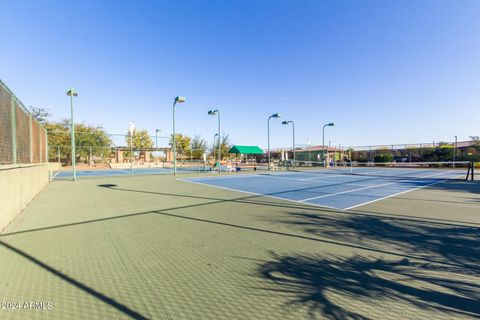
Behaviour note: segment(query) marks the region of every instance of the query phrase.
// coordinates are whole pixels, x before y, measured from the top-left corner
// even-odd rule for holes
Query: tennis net
[[[281,164],[285,170],[295,172],[332,174],[342,174],[359,175],[383,177],[391,177],[401,179],[428,179],[451,180],[463,180],[474,179],[474,167],[473,163],[468,161],[434,162],[389,162],[385,163],[371,162],[339,162],[324,164],[323,162],[303,161],[286,161]]]

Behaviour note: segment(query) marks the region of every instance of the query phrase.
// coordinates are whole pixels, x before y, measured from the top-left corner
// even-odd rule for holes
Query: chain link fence
[[[0,164],[14,164],[45,163],[47,160],[47,134],[45,130],[25,107],[23,104],[4,83],[0,79]]]
[[[360,146],[352,147],[347,150],[351,155],[352,160],[362,162],[377,161],[375,160],[386,155],[394,161],[407,162],[438,161],[480,161],[480,142],[471,140],[473,141],[443,142],[422,143],[408,144],[379,145],[365,146]]]

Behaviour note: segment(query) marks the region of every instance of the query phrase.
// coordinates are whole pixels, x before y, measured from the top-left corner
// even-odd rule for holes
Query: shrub
[[[391,162],[393,160],[393,156],[391,154],[387,153],[381,153],[374,156],[374,161],[380,163]]]

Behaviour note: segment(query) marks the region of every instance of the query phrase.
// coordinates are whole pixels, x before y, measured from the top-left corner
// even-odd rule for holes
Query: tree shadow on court
[[[414,255],[420,258],[428,259],[428,261],[455,266],[460,273],[480,273],[480,228],[477,227],[412,219],[401,219],[389,217],[353,213],[321,214],[306,212],[290,212],[288,216],[280,221],[319,237],[370,247],[378,249],[391,251],[404,255]]]
[[[335,256],[326,257],[298,255],[292,256],[281,256],[272,253],[271,260],[260,263],[257,270],[259,276],[269,281],[269,286],[267,290],[273,294],[285,295],[288,301],[285,307],[297,307],[306,308],[311,318],[369,320],[368,308],[388,311],[388,307],[382,303],[393,302],[399,309],[394,311],[397,317],[402,318],[400,312],[408,305],[427,311],[435,311],[442,312],[446,318],[452,318],[459,315],[480,316],[480,286],[476,282],[445,276],[452,272],[449,268],[427,263],[413,262],[407,259],[393,260],[374,259],[357,256],[347,258]]]
[[[428,186],[428,189],[435,190],[451,192],[460,193],[465,193],[465,195],[473,194],[475,197],[470,199],[475,202],[480,202],[480,178],[477,174],[475,181],[469,181],[449,180]]]

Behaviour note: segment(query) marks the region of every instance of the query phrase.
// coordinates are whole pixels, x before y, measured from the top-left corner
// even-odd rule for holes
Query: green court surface
[[[52,182],[0,236],[0,285],[1,299],[0,319],[337,319],[475,319],[480,317],[480,186],[477,182],[448,181],[348,210],[338,210],[191,183],[164,175],[128,177],[109,177]],[[35,301],[37,307],[23,308]]]

